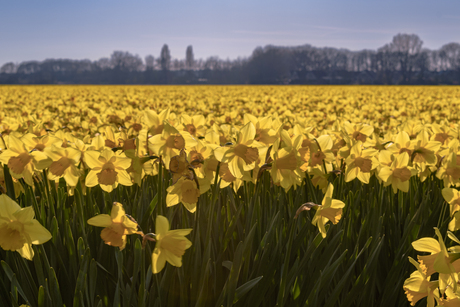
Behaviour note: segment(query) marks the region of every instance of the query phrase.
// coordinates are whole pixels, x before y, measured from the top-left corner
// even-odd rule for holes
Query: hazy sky
[[[102,57],[109,57],[114,50],[128,51],[143,58],[150,53],[157,58],[164,43],[168,44],[173,58],[185,58],[186,46],[192,45],[196,59],[217,56],[224,59],[249,56],[257,46],[274,45],[293,46],[307,44],[320,47],[324,46],[344,48],[353,50],[376,49],[391,41],[392,37],[398,33],[418,34],[423,41],[426,48],[437,49],[448,42],[460,42],[460,0],[286,0],[282,1],[266,0],[168,0],[154,1],[81,0],[77,1],[57,0],[0,0],[0,65],[10,61],[43,60],[47,58],[61,58],[97,60]]]

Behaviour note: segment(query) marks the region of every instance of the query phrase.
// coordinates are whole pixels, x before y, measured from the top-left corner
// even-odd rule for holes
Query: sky
[[[112,0],[81,0],[77,1],[55,0],[0,0],[0,64],[33,60],[41,61],[48,58],[85,59],[95,60],[110,56],[114,50],[127,51],[143,58],[147,55],[159,57],[162,46],[168,44],[172,58],[184,59],[187,45],[192,45],[195,59],[217,56],[223,59],[250,56],[256,47],[269,45],[286,46],[295,46],[307,44],[318,47],[333,47],[354,50],[371,49],[375,50],[390,42],[397,33],[417,34],[423,41],[426,49],[438,49],[449,42],[460,42],[460,0],[245,0],[165,0],[157,1],[135,0],[128,1]]]

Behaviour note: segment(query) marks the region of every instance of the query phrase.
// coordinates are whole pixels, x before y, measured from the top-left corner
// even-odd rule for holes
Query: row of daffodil
[[[199,178],[204,178],[216,171],[218,162],[222,163],[219,175],[223,178],[222,187],[236,180],[235,190],[240,186],[242,180],[256,180],[255,172],[268,163],[272,168],[273,181],[287,189],[301,182],[301,172],[308,172],[315,177],[324,177],[326,173],[344,167],[347,182],[357,178],[367,184],[371,174],[376,173],[384,182],[404,191],[408,188],[407,178],[416,174],[423,180],[433,171],[447,186],[460,184],[460,178],[456,166],[456,155],[459,147],[458,128],[435,124],[430,125],[419,122],[407,122],[397,134],[383,134],[367,124],[353,124],[347,121],[335,123],[333,129],[321,131],[297,123],[292,129],[269,116],[260,118],[245,114],[245,126],[214,125],[206,130],[202,123],[203,116],[182,116],[182,120],[175,126],[168,120],[160,121],[170,113],[166,110],[159,115],[155,114],[156,124],[147,130],[139,130],[136,135],[125,129],[111,125],[101,126],[95,135],[78,138],[74,134],[60,130],[53,132],[28,133],[24,135],[17,132],[4,135],[0,155],[0,162],[9,165],[16,179],[24,178],[27,184],[33,185],[32,177],[35,171],[49,168],[50,179],[64,178],[70,187],[74,187],[81,176],[81,169],[92,169],[86,178],[86,186],[91,187],[100,184],[105,191],[110,191],[120,183],[124,185],[139,184],[145,174],[156,175],[158,163],[149,160],[152,155],[161,156],[165,167],[178,175],[182,169],[180,163],[188,160]],[[380,171],[387,166],[393,168],[409,167],[404,171],[398,171],[391,177],[388,169]],[[325,190],[327,181],[315,178],[314,182]],[[170,160],[176,156],[181,158],[170,168]],[[185,150],[187,157],[181,156],[181,150]],[[404,151],[409,157],[404,157]],[[392,167],[392,162],[398,160]]]
[[[273,182],[287,190],[300,186],[307,173],[314,185],[326,191],[328,183],[328,177],[331,172],[342,173],[347,182],[357,179],[366,184],[374,174],[385,186],[391,186],[393,191],[408,191],[410,178],[416,176],[422,181],[432,174],[442,180],[445,187],[460,186],[460,164],[458,128],[442,125],[408,122],[394,135],[380,134],[370,125],[336,121],[333,129],[319,132],[314,128],[297,124],[290,128],[270,117],[257,118],[249,114],[245,115],[245,125],[240,128],[228,125],[214,125],[207,130],[199,123],[204,118],[199,115],[192,117],[184,115],[178,126],[174,126],[166,119],[170,111],[166,110],[155,116],[158,120],[157,125],[148,130],[139,130],[138,135],[131,135],[125,129],[111,125],[101,126],[97,134],[81,139],[66,131],[46,132],[42,135],[30,133],[21,136],[13,132],[2,137],[4,143],[0,156],[0,162],[8,166],[12,176],[16,180],[15,191],[20,194],[22,186],[17,180],[22,179],[32,187],[34,174],[46,168],[49,180],[59,181],[62,177],[66,182],[71,195],[79,181],[85,189],[99,185],[104,191],[110,192],[120,184],[126,186],[140,184],[145,175],[157,175],[160,164],[172,173],[172,185],[167,188],[167,205],[172,206],[181,203],[191,212],[195,211],[199,196],[208,190],[218,174],[221,189],[232,184],[235,191],[246,181],[257,182],[264,171],[270,172]]]
[[[1,86],[0,91],[0,133],[15,131],[24,133],[34,126],[34,133],[46,129],[55,131],[64,127],[78,137],[95,133],[101,125],[108,124],[121,125],[134,130],[155,125],[156,118],[148,113],[152,110],[160,110],[172,108],[167,120],[180,121],[183,114],[191,115],[204,114],[204,126],[209,127],[214,123],[221,124],[242,125],[246,114],[251,114],[258,117],[270,115],[282,122],[288,121],[293,124],[303,122],[322,130],[330,128],[336,119],[340,118],[355,122],[365,123],[393,133],[403,124],[410,120],[423,121],[430,124],[445,120],[456,123],[460,117],[460,87],[350,86],[162,86]]]

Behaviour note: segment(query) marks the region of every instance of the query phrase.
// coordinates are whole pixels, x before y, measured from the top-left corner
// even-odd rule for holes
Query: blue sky
[[[164,43],[168,44],[173,58],[184,58],[186,47],[192,44],[196,59],[217,56],[224,59],[249,56],[257,46],[274,45],[293,46],[307,44],[320,47],[328,46],[353,50],[376,49],[391,41],[392,37],[398,33],[418,34],[423,41],[426,48],[437,49],[448,42],[460,42],[460,0],[387,0],[383,1],[365,0],[276,0],[235,0],[231,1],[213,0],[170,0],[154,1],[82,0],[78,1],[54,0],[0,0],[0,65],[10,61],[43,60],[47,58],[61,58],[97,60],[102,57],[109,57],[114,50],[128,51],[143,58],[150,53],[157,58]]]

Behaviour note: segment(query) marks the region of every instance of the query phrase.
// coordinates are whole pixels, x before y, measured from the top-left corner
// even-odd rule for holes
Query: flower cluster
[[[435,230],[438,240],[431,238],[422,238],[412,243],[415,250],[428,253],[430,255],[418,256],[418,262],[409,256],[410,262],[415,266],[417,270],[413,272],[409,278],[404,283],[403,287],[408,300],[413,307],[420,299],[427,297],[427,306],[433,306],[436,304],[442,306],[459,306],[460,302],[460,289],[459,284],[460,262],[460,241],[453,233],[448,232],[449,238],[459,245],[448,248],[446,248],[443,238],[439,230],[436,227]],[[430,280],[433,274],[438,274],[438,280]]]
[[[193,229],[186,229],[170,230],[169,222],[164,216],[158,215],[156,219],[155,234],[144,234],[139,228],[139,226],[133,218],[126,214],[122,204],[115,202],[112,207],[111,214],[100,214],[89,219],[87,223],[94,226],[104,227],[100,235],[107,245],[118,247],[122,250],[125,248],[127,241],[127,235],[134,234],[142,235],[144,244],[147,240],[156,242],[155,248],[152,257],[152,269],[153,273],[158,273],[164,268],[166,261],[172,265],[178,267],[182,267],[182,257],[186,251],[192,244],[186,237]]]

